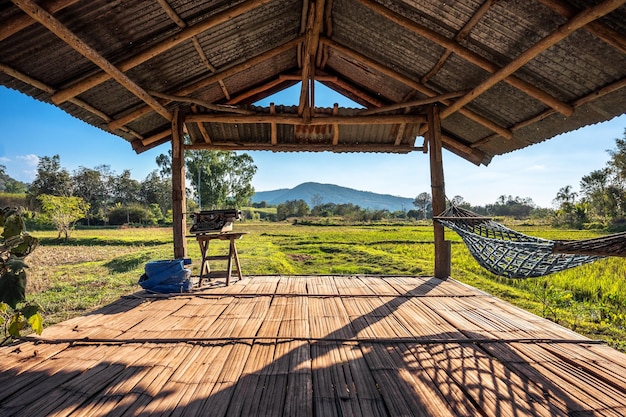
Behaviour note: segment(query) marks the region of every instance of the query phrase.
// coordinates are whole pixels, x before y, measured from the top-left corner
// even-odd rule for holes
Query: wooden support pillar
[[[431,185],[432,195],[432,207],[434,216],[440,215],[446,208],[444,177],[442,153],[441,127],[438,107],[433,105],[428,108],[428,116],[427,120],[428,126],[428,136],[430,156]],[[445,240],[444,231],[444,226],[433,220],[434,233],[435,261],[434,277],[441,279],[445,279],[450,276],[451,266],[451,255],[450,242]]]
[[[183,138],[183,124],[181,115],[176,108],[172,120],[172,197],[173,229],[174,251],[174,258],[178,259],[187,257],[186,230],[186,204],[185,181],[184,153]]]

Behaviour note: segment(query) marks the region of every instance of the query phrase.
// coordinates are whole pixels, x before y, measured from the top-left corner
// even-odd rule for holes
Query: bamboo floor
[[[142,291],[89,314],[47,328],[39,339],[0,349],[0,416],[401,416],[626,416],[626,355],[451,279],[443,281],[430,277],[338,276],[250,276],[227,287],[219,284],[176,296],[152,296]]]

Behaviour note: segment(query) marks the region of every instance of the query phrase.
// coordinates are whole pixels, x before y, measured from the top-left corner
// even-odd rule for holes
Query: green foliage
[[[42,208],[42,212],[49,217],[56,227],[58,232],[58,239],[60,239],[62,234],[68,239],[76,221],[85,217],[90,205],[79,197],[69,197],[43,194],[38,196]]]
[[[28,255],[38,246],[38,240],[26,233],[23,219],[19,210],[15,208],[6,207],[0,211],[0,224],[3,228],[0,244],[0,325],[3,329],[5,336],[19,337],[21,331],[29,325],[35,332],[42,333],[42,319],[39,306],[31,303],[23,304],[26,300],[26,270],[27,266],[23,260]]]
[[[160,213],[160,209],[158,206],[147,209],[138,204],[133,204],[124,206],[120,205],[110,210],[108,215],[109,219],[109,224],[114,225],[132,224],[145,225],[156,225],[160,219],[164,219],[162,215],[158,219],[157,217]]]
[[[231,207],[237,208],[247,205],[254,192],[251,182],[256,170],[252,157],[245,153],[241,154],[228,151],[191,151],[186,154],[187,177],[195,191],[200,203],[200,209],[209,208],[213,209]]]
[[[285,202],[278,205],[276,218],[279,221],[281,221],[291,217],[303,217],[309,214],[310,208],[304,200],[290,200]]]

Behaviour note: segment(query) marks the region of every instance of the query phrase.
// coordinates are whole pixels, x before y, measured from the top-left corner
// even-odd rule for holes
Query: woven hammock
[[[626,256],[626,232],[599,238],[572,242],[560,242],[529,236],[510,229],[488,218],[459,207],[451,206],[435,220],[458,233],[478,263],[491,272],[497,275],[512,278],[529,278],[543,276],[592,262],[607,256]]]

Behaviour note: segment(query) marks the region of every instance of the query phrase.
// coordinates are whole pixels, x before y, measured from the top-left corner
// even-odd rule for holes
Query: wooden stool
[[[242,275],[240,265],[236,248],[235,241],[249,232],[224,232],[222,233],[215,233],[197,234],[196,238],[199,244],[201,255],[202,256],[199,283],[200,286],[203,279],[226,278],[226,286],[230,285],[230,280],[232,269],[232,260],[234,259],[238,277],[241,281]],[[218,255],[208,256],[209,244],[211,240],[229,240],[229,250],[227,255]],[[215,261],[217,260],[223,260],[227,261],[227,271],[211,271],[208,261]]]

